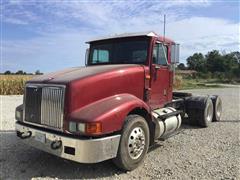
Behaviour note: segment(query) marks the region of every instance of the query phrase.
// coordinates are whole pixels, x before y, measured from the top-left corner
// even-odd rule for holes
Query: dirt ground
[[[155,146],[150,149],[146,159],[142,166],[131,172],[124,173],[119,170],[109,161],[96,164],[81,164],[62,159],[23,144],[20,141],[16,136],[14,129],[14,115],[15,107],[22,103],[22,96],[0,96],[1,108],[0,115],[1,119],[0,128],[0,179],[185,179],[240,179],[240,88],[234,87],[230,88],[223,88],[200,90],[191,90],[190,92],[201,94],[217,94],[221,96],[223,101],[223,112],[222,121],[213,123],[209,128],[199,128],[183,125],[178,135],[172,137],[164,141],[158,142]]]

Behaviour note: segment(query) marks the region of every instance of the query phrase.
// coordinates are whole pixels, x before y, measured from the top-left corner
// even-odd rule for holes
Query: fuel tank
[[[172,133],[178,129],[181,125],[182,122],[180,114],[175,116],[171,116],[163,120],[160,118],[159,117],[166,114],[171,113],[177,110],[171,107],[166,107],[168,108],[163,108],[157,109],[152,112],[152,114],[155,119],[156,126],[155,133],[155,139],[159,139],[159,138]]]

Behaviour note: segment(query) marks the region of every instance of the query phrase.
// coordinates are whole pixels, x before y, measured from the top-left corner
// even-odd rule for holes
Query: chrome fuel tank
[[[168,108],[163,108],[157,109],[152,112],[152,114],[155,119],[156,124],[155,135],[155,139],[157,139],[165,135],[171,134],[172,133],[178,129],[181,125],[182,122],[180,114],[179,114],[175,116],[171,116],[163,120],[160,118],[159,117],[166,114],[171,113],[177,110],[171,107],[166,107]]]

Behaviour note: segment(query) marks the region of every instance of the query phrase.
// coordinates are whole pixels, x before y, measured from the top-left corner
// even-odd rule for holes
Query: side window
[[[164,45],[160,43],[156,43],[158,44],[155,44],[153,51],[153,64],[166,65],[168,64],[167,57],[167,46]]]
[[[109,52],[108,50],[94,49],[93,54],[92,63],[104,63],[109,62]]]
[[[140,62],[144,62],[146,60],[147,56],[147,51],[145,50],[135,50],[137,51],[133,51],[132,54],[132,61],[136,63]]]
[[[155,44],[153,51],[153,56],[152,54],[153,58],[153,62],[151,63],[156,64],[158,64],[157,61],[158,63],[157,58],[158,53],[158,49],[159,45],[158,47],[159,44]]]

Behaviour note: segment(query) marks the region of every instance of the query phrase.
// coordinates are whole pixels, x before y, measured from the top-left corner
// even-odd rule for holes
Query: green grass
[[[183,80],[181,89],[194,89],[211,88],[220,88],[224,86],[222,85],[218,84],[220,83],[222,84],[227,83],[216,79],[194,79],[184,78]]]

